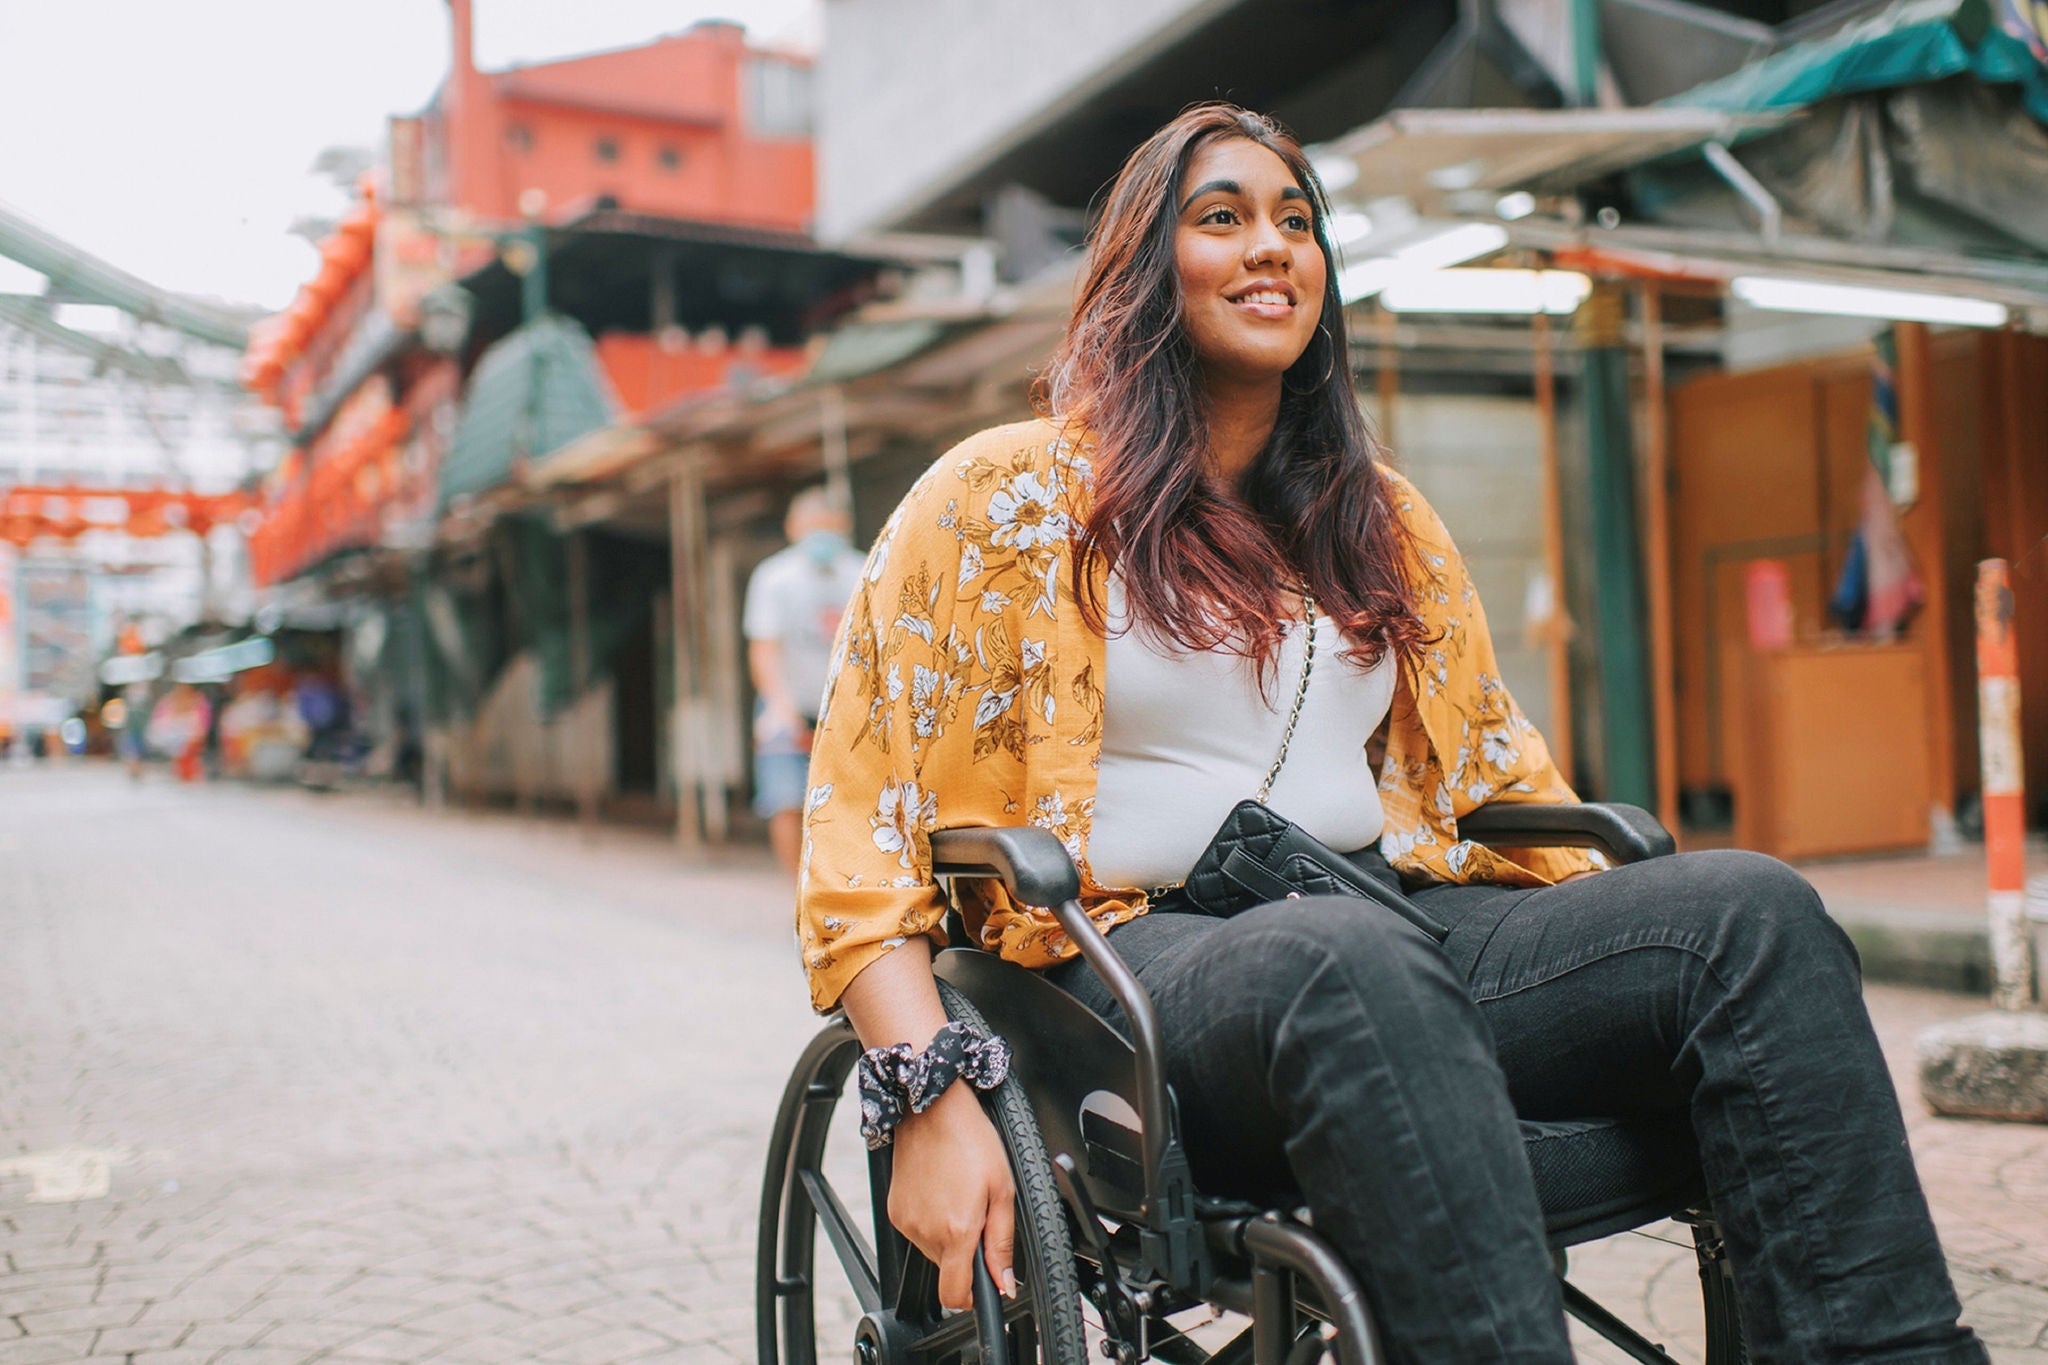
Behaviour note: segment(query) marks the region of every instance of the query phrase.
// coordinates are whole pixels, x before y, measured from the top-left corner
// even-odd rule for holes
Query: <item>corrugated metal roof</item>
[[[527,324],[495,343],[482,357],[472,377],[462,418],[440,470],[440,491],[443,507],[456,497],[483,492],[506,481],[517,469],[612,421],[619,407],[599,366],[590,336],[575,321],[552,313]]]
[[[805,377],[819,383],[841,382],[895,365],[930,348],[949,332],[947,323],[924,319],[868,323],[852,322],[830,334],[823,349]]]

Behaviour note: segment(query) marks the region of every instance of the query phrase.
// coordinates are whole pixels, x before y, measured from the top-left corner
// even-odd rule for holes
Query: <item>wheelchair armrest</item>
[[[1459,833],[1491,847],[1577,847],[1598,849],[1616,864],[1632,863],[1676,852],[1675,839],[1649,811],[1637,806],[1619,803],[1541,803],[1496,801],[1458,818]]]
[[[1079,895],[1079,873],[1067,849],[1049,830],[1033,827],[973,827],[936,830],[930,838],[935,877],[970,876],[999,877],[1014,899],[1030,906],[1057,907]]]
[[[1165,1076],[1163,1035],[1149,994],[1081,906],[1079,869],[1063,844],[1050,831],[1035,827],[964,827],[934,831],[931,837],[932,870],[936,877],[999,877],[1015,901],[1049,909],[1063,931],[1124,1012],[1135,1057],[1137,1101],[1144,1152],[1147,1214],[1156,1221],[1178,1206],[1185,1175],[1185,1158],[1175,1155],[1169,1172],[1169,1151],[1172,1147],[1173,1109]]]

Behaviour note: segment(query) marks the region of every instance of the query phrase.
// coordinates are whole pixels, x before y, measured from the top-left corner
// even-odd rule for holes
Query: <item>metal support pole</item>
[[[1949,578],[1937,569],[1946,559],[1945,539],[1952,478],[1947,451],[1955,436],[1943,428],[1929,328],[1925,323],[1899,323],[1893,328],[1897,437],[1915,449],[1919,464],[1919,499],[1900,516],[1900,530],[1917,565],[1926,597],[1905,638],[1920,643],[1926,663],[1929,724],[1926,728],[1929,769],[1935,780],[1930,825],[1936,847],[1946,844],[1953,827],[1955,804],[1968,775],[1956,770],[1952,718],[1957,711],[1955,689],[1968,683],[1952,671]]]
[[[1395,444],[1395,407],[1398,395],[1399,381],[1398,355],[1395,338],[1396,318],[1392,311],[1380,305],[1375,312],[1378,343],[1376,354],[1379,434],[1382,444],[1391,450]]]
[[[1598,103],[1598,75],[1601,58],[1601,41],[1599,17],[1599,0],[1570,0],[1570,16],[1573,68],[1573,102],[1580,107],[1592,107]]]
[[[843,393],[837,386],[825,388],[821,396],[821,460],[825,473],[827,498],[834,509],[846,515],[850,523],[854,513],[853,485],[851,475],[847,409]]]
[[[2025,915],[2025,814],[2018,664],[2013,629],[2014,603],[2006,560],[1989,558],[1979,563],[1975,594],[1982,791],[1990,938],[1995,975],[1992,1003],[1999,1010],[2020,1010],[2032,1007],[2034,990],[2030,938]]]
[[[1655,801],[1644,602],[1632,455],[1628,361],[1623,325],[1623,294],[1618,286],[1602,282],[1574,317],[1581,348],[1581,394],[1590,464],[1599,638],[1599,667],[1606,761],[1602,798],[1648,807]]]
[[[446,803],[445,722],[433,713],[428,677],[429,651],[433,647],[425,617],[425,606],[429,561],[425,554],[416,552],[407,557],[409,683],[420,755],[420,798],[428,809],[442,809]]]
[[[1295,1322],[1294,1293],[1291,1274],[1283,1268],[1255,1261],[1252,1272],[1253,1326],[1254,1339],[1252,1357],[1254,1365],[1283,1365],[1293,1343]]]
[[[1782,237],[1783,208],[1768,190],[1734,155],[1722,142],[1710,141],[1702,147],[1702,155],[1709,165],[1745,202],[1757,216],[1760,234],[1765,244],[1775,246]]]
[[[522,321],[529,323],[546,313],[549,296],[549,268],[544,224],[536,219],[529,222],[521,232],[521,241],[532,254],[521,282]]]
[[[676,249],[664,248],[656,251],[653,258],[650,300],[651,330],[658,343],[666,332],[677,326],[676,287]]]
[[[589,612],[588,534],[579,528],[568,532],[566,546],[572,687],[571,718],[580,718],[591,691],[593,667]],[[581,765],[574,778],[579,821],[586,841],[595,839],[597,831],[599,784],[596,753],[577,755],[573,761]]]
[[[1639,289],[1645,369],[1645,440],[1643,519],[1646,533],[1645,574],[1650,636],[1651,684],[1657,811],[1660,821],[1674,833],[1679,830],[1675,651],[1672,612],[1669,489],[1669,425],[1660,288],[1647,281]]]
[[[200,587],[199,616],[201,620],[212,621],[219,619],[216,609],[218,591],[215,550],[211,540],[211,525],[196,532],[199,553]]]
[[[1544,487],[1543,532],[1544,571],[1550,582],[1550,616],[1544,627],[1551,699],[1547,735],[1553,761],[1567,783],[1572,781],[1575,741],[1570,666],[1571,623],[1566,603],[1561,479],[1557,430],[1553,328],[1548,314],[1540,311],[1534,315],[1534,384],[1539,426]]]
[[[699,552],[704,534],[700,475],[687,466],[676,473],[669,483],[669,513],[673,666],[673,694],[669,736],[677,804],[677,840],[684,848],[694,849],[702,845],[703,814],[699,776],[701,761],[697,724],[700,694],[697,641],[698,613],[694,605],[702,577]]]
[[[532,642],[523,627],[516,561],[510,537],[512,528],[509,523],[499,522],[492,530],[490,538],[499,577],[503,584],[504,624],[505,637],[508,642],[525,641],[530,650]],[[537,808],[537,796],[527,760],[516,743],[512,747],[512,781],[515,806],[523,814],[532,815]],[[530,703],[534,721],[539,719],[538,702]],[[479,720],[471,720],[472,731],[478,724]]]

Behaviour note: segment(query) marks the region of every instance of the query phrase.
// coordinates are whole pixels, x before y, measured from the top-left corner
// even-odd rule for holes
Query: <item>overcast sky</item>
[[[450,62],[447,0],[0,0],[0,201],[115,265],[167,288],[279,309],[317,265],[311,246],[286,231],[300,215],[332,215],[343,203],[337,190],[309,173],[316,154],[332,145],[381,145],[387,115],[419,110],[442,79]],[[818,0],[476,0],[476,57],[485,70],[642,42],[708,17],[737,19],[759,40],[814,47]]]

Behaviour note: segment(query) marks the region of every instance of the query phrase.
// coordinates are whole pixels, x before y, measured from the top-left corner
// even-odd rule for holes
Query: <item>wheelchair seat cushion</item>
[[[1699,1205],[1703,1192],[1694,1138],[1684,1114],[1544,1122],[1522,1121],[1524,1145],[1552,1244],[1561,1248],[1606,1236]]]

